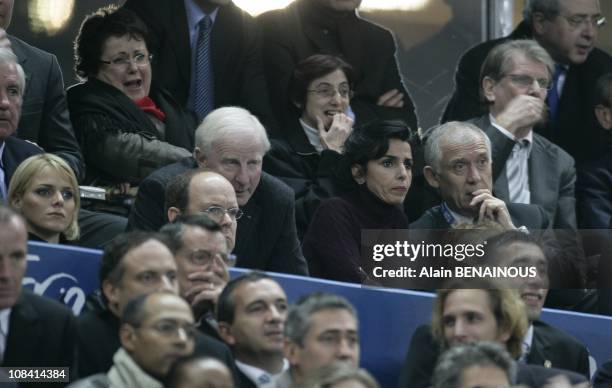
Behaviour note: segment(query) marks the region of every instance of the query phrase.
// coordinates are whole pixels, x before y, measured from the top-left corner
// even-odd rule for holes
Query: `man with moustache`
[[[357,10],[362,0],[297,0],[283,9],[270,11],[261,15],[257,19],[262,28],[263,36],[264,69],[270,90],[271,103],[279,122],[287,122],[289,98],[289,84],[296,64],[314,54],[327,54],[341,57],[349,63],[362,78],[355,86],[355,95],[351,102],[351,108],[359,122],[367,122],[373,119],[403,119],[414,132],[418,127],[415,107],[399,73],[396,57],[396,43],[390,31],[359,16]]]
[[[471,121],[486,133],[492,144],[494,191],[497,197],[507,202],[539,205],[545,210],[555,229],[577,229],[576,218],[574,188],[576,177],[573,158],[559,147],[533,131],[533,127],[546,119],[547,111],[545,103],[547,93],[552,86],[552,75],[554,71],[554,63],[546,51],[533,40],[511,40],[495,47],[485,59],[480,76],[482,101],[488,108],[488,113]]]
[[[546,98],[550,119],[543,125],[537,125],[534,130],[565,150],[575,159],[580,173],[580,164],[585,161],[598,159],[612,147],[612,140],[605,131],[599,127],[595,118],[594,109],[597,103],[594,91],[597,79],[612,69],[612,57],[604,51],[595,47],[600,29],[607,23],[601,12],[599,0],[528,0],[523,11],[523,20],[509,36],[485,42],[470,49],[461,58],[456,68],[454,93],[447,106],[441,121],[464,120],[479,116],[484,113],[479,101],[479,71],[488,53],[496,46],[507,41],[519,39],[533,39],[545,48],[555,62],[555,71],[553,75],[553,86]]]

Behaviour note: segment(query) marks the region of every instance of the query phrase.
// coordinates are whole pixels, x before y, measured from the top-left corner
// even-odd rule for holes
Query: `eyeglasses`
[[[214,261],[216,259],[222,263],[229,267],[233,267],[236,261],[236,255],[227,255],[219,253],[215,254],[209,251],[202,249],[197,249],[192,251],[189,255],[189,260],[193,265],[206,267],[211,265]]]
[[[145,66],[151,62],[153,58],[153,54],[146,54],[140,53],[135,55],[131,58],[128,56],[120,56],[113,59],[109,61],[101,60],[98,62],[109,65],[116,67],[129,67],[133,63],[139,67]]]
[[[211,206],[206,209],[201,211],[208,214],[211,218],[213,218],[217,220],[222,219],[225,214],[228,214],[231,219],[237,220],[241,218],[244,213],[241,209],[237,208],[224,209],[223,207],[217,206]]]
[[[515,84],[522,88],[528,88],[532,86],[535,80],[539,88],[548,90],[552,89],[553,83],[549,79],[545,78],[534,78],[528,75],[516,74],[507,74],[502,77],[508,77]]]
[[[337,90],[333,86],[329,85],[322,85],[314,89],[306,90],[311,93],[316,93],[319,97],[324,98],[334,98],[337,92],[341,98],[349,98],[349,99],[353,97],[353,92],[348,85],[340,85]]]
[[[599,29],[603,27],[608,23],[606,17],[599,15],[593,16],[579,15],[569,16],[562,16],[569,24],[570,28],[575,29],[583,27],[590,26],[595,29]]]
[[[197,330],[196,326],[194,324],[186,323],[182,324],[176,321],[172,320],[162,320],[157,322],[149,327],[142,327],[146,329],[151,329],[161,335],[168,338],[177,336],[181,337],[181,331],[185,338],[192,339],[195,337]]]

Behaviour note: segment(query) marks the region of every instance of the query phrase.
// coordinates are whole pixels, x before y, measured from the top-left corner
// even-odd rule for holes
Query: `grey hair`
[[[456,346],[448,350],[442,354],[435,368],[433,376],[433,388],[453,388],[461,386],[464,372],[467,369],[474,366],[491,366],[496,367],[504,371],[509,383],[513,383],[516,373],[516,365],[507,351],[499,343],[485,342],[474,343]]]
[[[259,120],[246,109],[232,106],[233,107],[224,107],[216,109],[209,113],[195,131],[195,144],[205,155],[210,152],[214,143],[220,139],[239,136],[245,132],[254,132],[260,139],[265,154],[270,148],[270,143],[265,129]]]
[[[440,125],[429,130],[426,136],[424,148],[424,156],[425,164],[431,167],[436,171],[440,171],[442,157],[441,142],[443,139],[456,141],[462,143],[470,141],[473,136],[478,136],[484,140],[486,145],[489,161],[491,161],[491,142],[487,135],[479,128],[473,124],[466,122],[451,121]]]
[[[523,12],[523,20],[527,22],[530,26],[532,23],[533,13],[542,13],[547,20],[551,20],[560,14],[561,6],[559,0],[527,0],[524,7]]]
[[[311,321],[311,316],[319,311],[326,310],[342,309],[347,311],[358,321],[356,310],[348,300],[341,296],[327,293],[313,293],[301,299],[297,303],[290,307],[288,315],[285,323],[284,332],[285,337],[289,339],[293,342],[301,346],[303,345],[303,340],[310,327]]]
[[[498,81],[505,75],[506,75],[513,60],[517,55],[521,54],[531,61],[543,64],[547,67],[550,81],[554,72],[554,62],[546,50],[535,41],[526,39],[524,40],[511,40],[495,47],[487,56],[481,68],[479,81],[481,98],[483,102],[487,102],[483,95],[482,84],[485,77]]]
[[[16,68],[18,77],[18,81],[20,89],[20,95],[22,98],[25,91],[25,87],[26,83],[24,71],[22,67],[19,63],[18,57],[14,54],[12,50],[5,48],[0,48],[0,64],[4,64],[9,65],[14,64]]]

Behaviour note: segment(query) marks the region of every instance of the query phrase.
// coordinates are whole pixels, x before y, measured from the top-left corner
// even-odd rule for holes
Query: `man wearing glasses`
[[[245,215],[240,218],[238,210],[232,210],[239,226],[237,230],[236,245],[232,252],[237,256],[236,266],[285,273],[305,275],[309,272],[299,244],[296,230],[294,193],[289,187],[276,178],[262,171],[262,160],[271,146],[265,129],[258,119],[247,110],[237,107],[223,107],[210,112],[197,129],[195,136],[196,145],[193,156],[155,171],[140,184],[138,194],[128,222],[128,229],[157,230],[165,224],[171,212],[165,213],[165,188],[173,178],[187,171],[204,167],[221,175],[232,184],[237,204]],[[222,209],[209,209],[208,214],[220,212]],[[232,218],[231,213],[225,213],[224,219]],[[198,211],[207,209],[201,206]],[[224,204],[225,211],[230,208]]]
[[[546,97],[552,87],[553,61],[544,49],[533,40],[512,40],[495,47],[486,58],[481,71],[481,96],[488,109],[488,113],[471,121],[486,133],[492,144],[494,191],[497,197],[507,202],[539,205],[545,210],[555,229],[576,229],[576,219],[574,189],[576,177],[573,158],[559,147],[533,131],[533,127],[546,119]]]
[[[612,69],[612,57],[607,53],[595,47],[599,31],[607,23],[601,12],[599,0],[531,0],[526,3],[523,13],[524,19],[510,36],[480,44],[466,52],[460,59],[455,76],[455,90],[442,118],[442,122],[469,119],[485,113],[479,103],[479,92],[478,73],[485,58],[492,48],[509,40],[524,39],[534,39],[544,48],[556,63],[552,79],[552,86],[545,101],[549,111],[549,121],[542,125],[536,125],[535,130],[568,152],[576,161],[579,167],[582,162],[599,158],[606,150],[610,149],[610,136],[598,126],[594,113],[596,103],[595,86],[597,78]]]
[[[91,301],[87,310],[77,318],[79,362],[79,376],[84,377],[99,373],[106,373],[113,364],[113,356],[121,346],[119,334],[120,324],[120,317],[124,315],[130,301],[140,295],[155,292],[162,292],[173,296],[178,295],[177,266],[173,256],[168,247],[169,243],[163,235],[141,232],[133,232],[119,235],[105,249],[100,266],[99,277],[101,284],[101,301]],[[195,355],[208,356],[221,360],[233,371],[233,360],[228,348],[222,343],[206,335],[199,333],[195,336]]]
[[[170,248],[173,252],[177,266],[177,277],[180,295],[189,302],[196,318],[200,330],[204,333],[221,340],[217,330],[218,326],[213,314],[220,294],[229,280],[228,268],[234,265],[234,258],[229,253],[228,245],[220,227],[215,221],[203,214],[179,216],[172,224],[167,224],[159,231],[170,239]]]
[[[108,373],[100,373],[72,384],[73,388],[104,387],[163,388],[162,382],[174,362],[179,358],[191,355],[194,350],[196,332],[193,315],[187,303],[178,296],[162,292],[141,295],[130,301],[123,310],[119,332],[121,346],[113,356],[113,363]]]

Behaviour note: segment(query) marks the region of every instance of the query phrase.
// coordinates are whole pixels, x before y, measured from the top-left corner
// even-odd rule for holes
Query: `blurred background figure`
[[[169,372],[166,381],[165,388],[235,388],[230,372],[226,366],[214,359],[194,356],[179,359],[174,363]]]
[[[313,373],[307,379],[300,387],[303,388],[380,388],[379,384],[375,380],[372,375],[365,370],[354,366],[347,362],[337,361],[323,367],[317,370]]]

